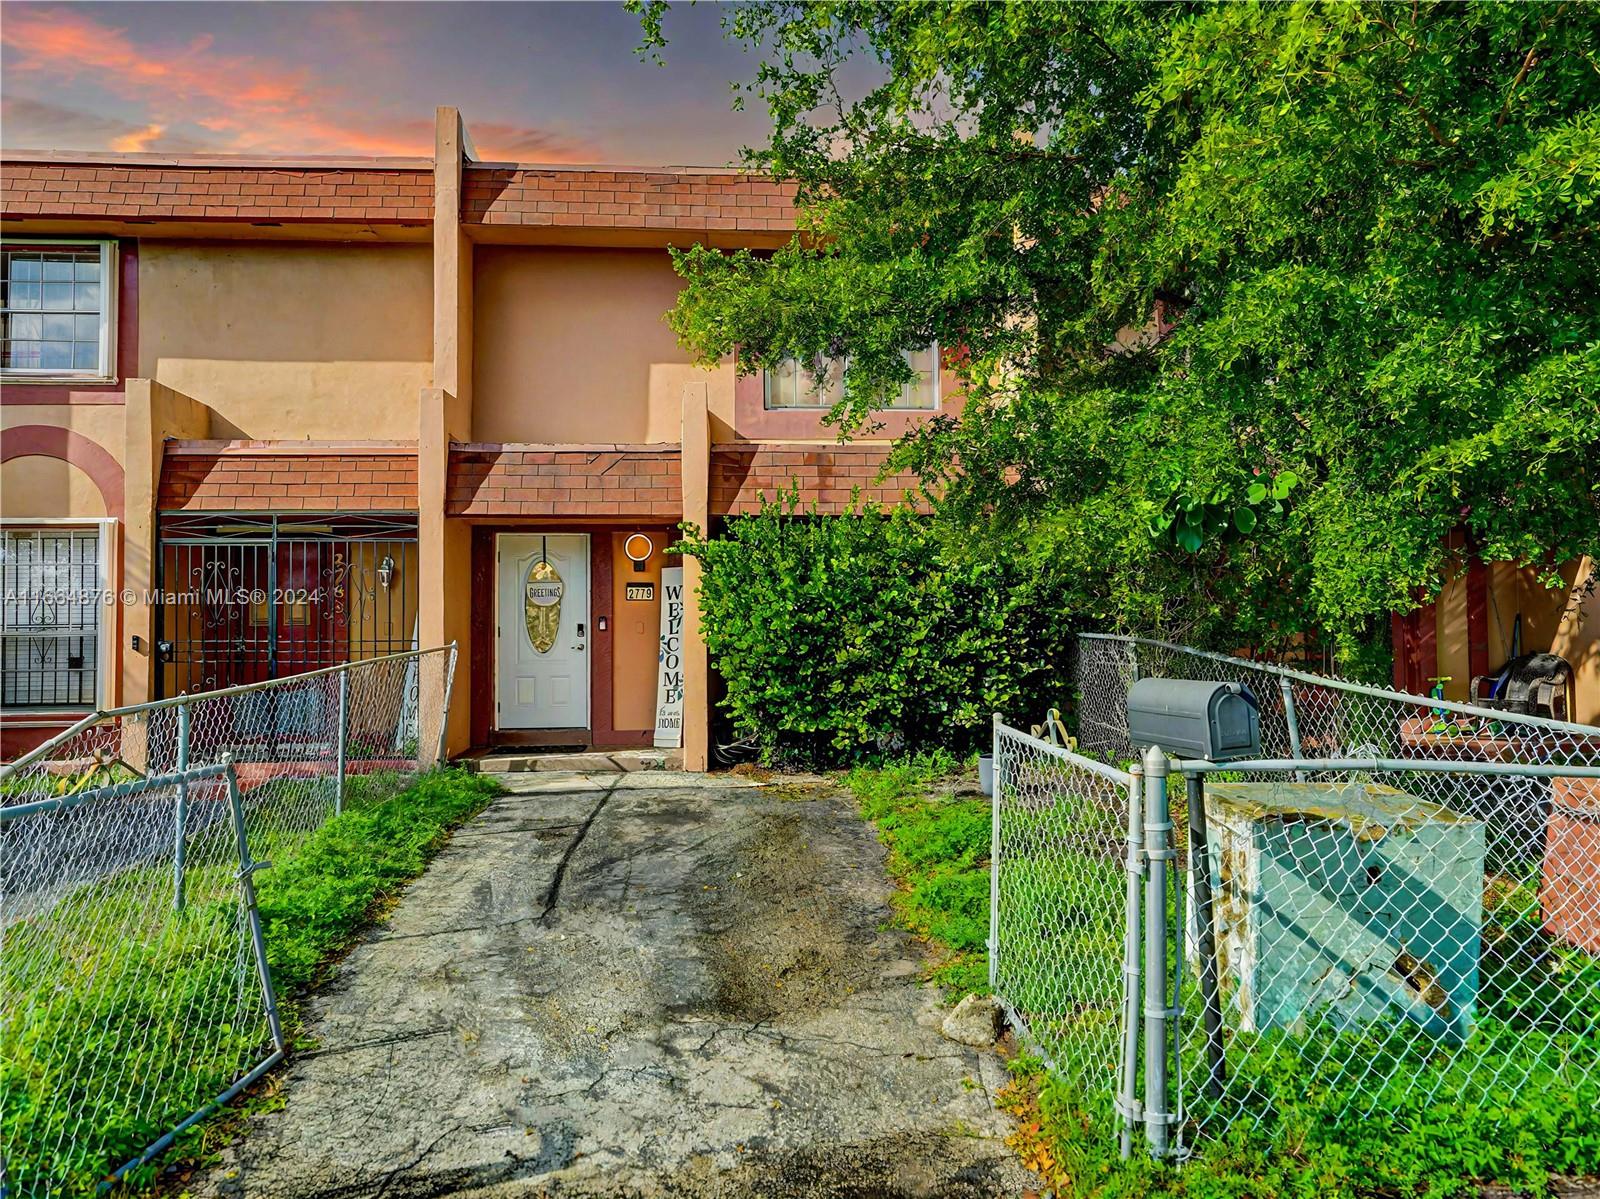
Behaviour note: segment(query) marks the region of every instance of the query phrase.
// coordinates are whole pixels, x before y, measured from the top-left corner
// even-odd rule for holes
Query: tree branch
[[[1529,49],[1511,86],[1496,122],[1496,129],[1501,128],[1507,117],[1516,92],[1537,60],[1537,45]]]
[[[1409,93],[1403,84],[1396,83],[1395,88],[1396,94],[1406,101],[1417,114],[1424,124],[1435,142],[1443,148],[1453,148],[1454,143],[1444,138],[1442,134],[1423,106]]]

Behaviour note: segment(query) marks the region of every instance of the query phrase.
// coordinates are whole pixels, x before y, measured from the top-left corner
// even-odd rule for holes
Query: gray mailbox
[[[1146,678],[1135,681],[1128,695],[1128,723],[1130,742],[1137,747],[1153,745],[1182,758],[1219,761],[1260,756],[1259,708],[1255,697],[1244,683]]]

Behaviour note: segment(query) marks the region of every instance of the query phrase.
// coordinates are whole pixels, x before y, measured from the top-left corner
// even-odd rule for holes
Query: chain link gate
[[[1142,823],[1138,777],[1007,727],[997,716],[994,724],[989,982],[1014,1029],[1057,1073],[1082,1088],[1086,1108],[1110,1121],[1117,1109],[1127,1110],[1134,1076],[1125,1031],[1139,1002],[1136,922],[1143,876]]]
[[[256,856],[290,862],[343,807],[352,787],[370,804],[401,791],[408,777],[442,762],[456,651],[453,644],[258,683],[94,713],[0,770],[0,1196],[77,1193],[115,1164],[110,1153],[148,1144],[118,1174],[144,1166],[191,1124],[250,1084],[282,1056],[252,893]],[[77,1080],[100,1078],[92,1092]]]
[[[251,877],[262,864],[252,858],[237,772],[226,762],[0,808],[0,888],[6,913],[0,958],[6,1074],[51,1080],[49,1090],[7,1086],[6,1143],[0,1186],[9,1195],[50,1195],[68,1189],[84,1161],[104,1160],[113,1150],[105,1129],[147,1129],[155,1135],[146,1148],[111,1172],[114,1180],[152,1160],[188,1128],[282,1060],[285,1048]],[[172,903],[173,829],[178,829],[183,902]],[[176,813],[186,802],[194,814],[186,826]]]
[[[1600,1078],[1600,728],[1481,709],[1139,639],[1087,636],[1079,643],[1077,728],[1084,753],[1059,748],[996,723],[991,981],[1024,1037],[1084,1093],[1085,1107],[1121,1128],[1125,1154],[1139,1124],[1155,1154],[1181,1157],[1196,1140],[1242,1126],[1274,1130],[1291,1107],[1410,1122],[1439,1104],[1461,1112],[1550,1093],[1589,1093]],[[1136,677],[1245,681],[1260,701],[1263,756],[1255,761],[1170,763],[1159,753],[1138,765],[1127,735],[1127,690]],[[1119,906],[1112,891],[1119,857],[1127,880]]]

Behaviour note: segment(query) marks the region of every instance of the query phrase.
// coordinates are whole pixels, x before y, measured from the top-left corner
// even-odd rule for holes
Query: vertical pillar
[[[691,557],[684,560],[685,608],[683,639],[684,700],[683,763],[685,770],[698,771],[708,769],[710,732],[709,659],[700,626],[701,618],[699,595],[701,564]],[[707,384],[698,382],[686,384],[683,391],[683,418],[681,440],[681,468],[684,523],[696,527],[703,535],[709,528],[710,435]]]
[[[153,699],[155,673],[160,667],[153,647],[161,632],[154,626],[155,607],[147,601],[156,581],[156,499],[166,438],[200,439],[209,433],[209,413],[203,404],[151,380],[137,378],[126,381],[124,413],[124,453],[125,491],[121,580],[112,584],[132,593],[134,603],[122,606],[120,691],[115,701],[126,705]],[[138,636],[139,648],[134,650],[131,639]]]
[[[1393,656],[1391,681],[1393,689],[1399,691],[1411,690],[1411,663],[1414,652],[1415,638],[1413,627],[1413,614],[1391,613],[1391,645]]]
[[[1469,676],[1486,675],[1490,668],[1488,649],[1489,630],[1488,621],[1488,569],[1482,558],[1474,551],[1468,561],[1466,587]],[[1470,697],[1470,676],[1465,694]]]
[[[471,439],[473,247],[461,224],[461,195],[464,164],[475,156],[458,110],[442,106],[437,110],[434,170],[432,386],[421,390],[418,421],[419,643],[425,649],[454,642],[470,646],[471,602],[470,530],[463,521],[447,519],[445,509],[450,443]],[[470,679],[465,676],[454,686],[441,740],[436,729],[422,728],[421,757],[435,744],[443,744],[446,753],[461,752],[470,738]],[[457,668],[470,674],[470,653],[462,653]]]
[[[1146,871],[1145,879],[1144,1008],[1144,1092],[1143,1111],[1146,1139],[1154,1158],[1166,1158],[1170,1143],[1170,1114],[1168,1072],[1169,977],[1167,967],[1167,898],[1169,865],[1174,855],[1167,787],[1169,762],[1158,746],[1149,746],[1144,756],[1145,807],[1144,816]]]

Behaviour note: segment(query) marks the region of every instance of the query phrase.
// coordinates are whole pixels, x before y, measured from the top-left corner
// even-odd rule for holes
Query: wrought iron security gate
[[[163,513],[159,522],[157,589],[159,596],[157,697],[252,683],[410,649],[415,645],[418,594],[416,514],[409,513],[328,514],[322,513]]]

